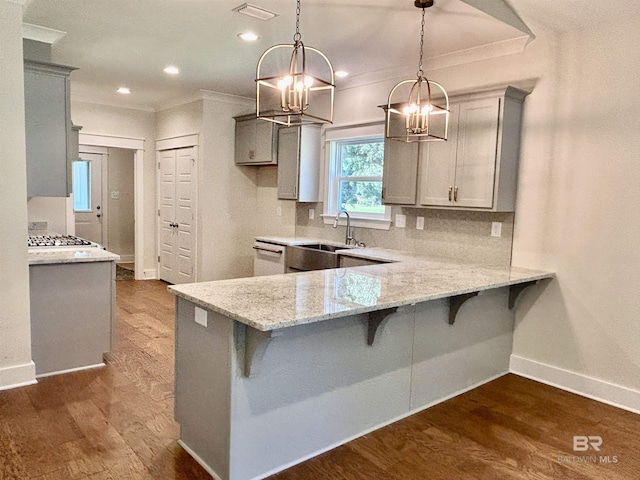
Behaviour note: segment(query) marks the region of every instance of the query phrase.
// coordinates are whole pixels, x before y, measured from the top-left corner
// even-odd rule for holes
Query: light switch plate
[[[208,321],[207,315],[207,311],[201,308],[196,306],[195,309],[195,322],[202,326],[207,327]]]
[[[283,215],[282,210],[282,208],[279,204],[276,209],[276,216],[281,217]]]
[[[311,208],[310,207],[308,212],[309,220],[314,220],[315,218],[315,209]]]
[[[494,237],[501,237],[502,223],[503,222],[492,222],[491,229],[491,236]]]
[[[424,230],[424,217],[420,216],[419,215],[416,219],[416,229],[419,230]]]
[[[111,199],[116,200],[120,198],[120,192],[118,191],[111,191]]]
[[[405,228],[406,226],[406,215],[400,214],[396,214],[395,217],[395,226],[398,228]]]

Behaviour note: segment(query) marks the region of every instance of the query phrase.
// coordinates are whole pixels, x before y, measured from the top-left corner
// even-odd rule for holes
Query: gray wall
[[[106,192],[108,204],[108,250],[121,255],[121,260],[131,262],[135,251],[134,194],[134,151],[116,148],[108,148],[108,191]],[[118,198],[113,198],[116,191]]]

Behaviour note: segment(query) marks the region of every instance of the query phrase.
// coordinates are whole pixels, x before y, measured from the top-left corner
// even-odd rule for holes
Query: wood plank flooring
[[[118,281],[117,286],[118,335],[114,352],[107,355],[105,368],[40,379],[37,385],[0,392],[0,480],[137,479],[208,479],[212,478],[176,444],[180,430],[173,420],[173,347],[174,299],[162,281]],[[580,479],[640,480],[640,416],[512,375],[506,376],[273,476],[271,480]],[[573,435],[602,436],[601,451],[573,452]]]

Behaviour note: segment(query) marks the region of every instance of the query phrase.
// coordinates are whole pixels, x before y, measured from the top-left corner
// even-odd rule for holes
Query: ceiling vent
[[[233,11],[255,18],[265,21],[275,18],[278,14],[257,6],[247,3],[245,3],[233,9]]]

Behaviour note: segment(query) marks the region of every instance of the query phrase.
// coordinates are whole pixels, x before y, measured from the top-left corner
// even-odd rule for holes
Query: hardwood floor
[[[115,351],[107,355],[104,368],[40,379],[37,385],[0,392],[0,480],[135,479],[208,479],[212,478],[176,444],[180,430],[173,420],[173,325],[174,299],[162,281],[118,281],[117,286],[118,335]],[[375,432],[273,476],[271,480],[583,479],[640,479],[640,416],[510,374],[486,385]],[[602,437],[601,451],[573,452],[573,435]]]

